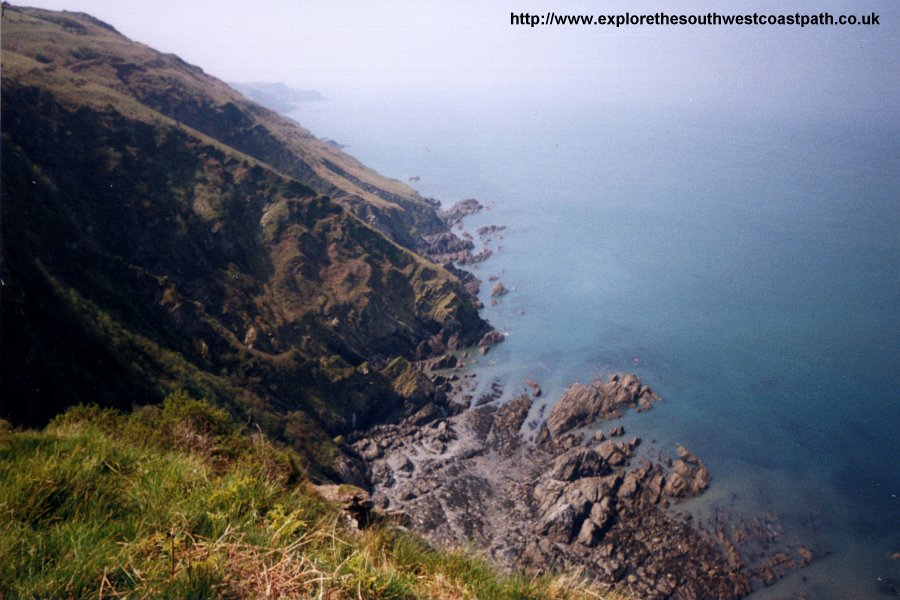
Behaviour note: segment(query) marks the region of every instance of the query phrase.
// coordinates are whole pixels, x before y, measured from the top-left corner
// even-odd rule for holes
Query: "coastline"
[[[481,313],[509,338],[479,361],[475,398],[487,393],[494,381],[507,383],[504,402],[528,379],[540,380],[546,399],[556,399],[572,382],[630,370],[662,392],[664,403],[646,414],[626,413],[621,420],[626,429],[669,449],[682,442],[708,463],[713,476],[711,490],[680,505],[697,519],[712,519],[717,512],[780,516],[784,542],[814,548],[816,562],[751,595],[760,600],[806,597],[828,599],[890,597],[900,578],[896,541],[896,469],[883,458],[897,455],[896,406],[883,406],[884,388],[896,389],[897,374],[892,342],[897,322],[884,295],[890,245],[896,176],[888,174],[893,154],[880,151],[894,134],[843,127],[839,146],[811,120],[788,127],[777,117],[753,124],[737,115],[719,114],[724,128],[708,131],[708,111],[688,111],[679,130],[666,129],[660,114],[624,110],[646,127],[636,128],[577,108],[556,116],[541,111],[527,140],[483,111],[462,122],[449,116],[436,131],[432,112],[385,104],[376,115],[341,121],[353,101],[339,101],[297,115],[316,131],[345,141],[352,152],[385,174],[421,176],[415,187],[425,196],[459,198],[472,194],[495,201],[494,211],[467,218],[466,232],[494,223],[508,224],[502,251],[471,269],[482,280],[501,272],[504,285],[520,288]],[[365,133],[373,124],[395,124],[392,146]],[[560,143],[545,163],[533,163],[548,141]],[[576,135],[561,135],[574,116],[587,126]],[[849,212],[850,197],[842,189],[870,198]],[[487,134],[495,142],[485,147],[471,144]],[[851,182],[842,174],[853,171],[864,175]],[[644,177],[649,160],[657,176]],[[790,190],[790,206],[779,199]]]
[[[775,516],[749,520],[718,513],[707,522],[695,522],[692,515],[675,509],[682,501],[702,495],[710,485],[710,473],[699,457],[680,445],[675,452],[652,447],[614,423],[626,410],[648,411],[660,397],[633,375],[615,374],[589,385],[574,384],[550,406],[538,380],[476,382],[472,371],[505,336],[496,331],[487,334],[479,346],[424,361],[418,365],[446,395],[396,424],[378,426],[348,439],[359,458],[352,483],[369,489],[373,505],[441,546],[473,546],[502,566],[540,572],[556,569],[578,569],[603,586],[625,585],[645,598],[696,597],[723,599],[741,598],[814,561],[812,551],[802,546],[784,550],[770,531],[778,526]],[[491,245],[506,227],[493,225],[477,228],[482,247],[476,254],[471,234],[458,239],[464,246],[442,239],[442,247],[455,249],[445,263],[479,264],[493,253]],[[482,209],[469,198],[443,213],[451,228]],[[498,275],[488,276],[490,301],[495,305],[509,293]],[[504,389],[523,390],[509,398]],[[486,257],[468,262],[473,255]],[[478,295],[479,285],[469,289]]]

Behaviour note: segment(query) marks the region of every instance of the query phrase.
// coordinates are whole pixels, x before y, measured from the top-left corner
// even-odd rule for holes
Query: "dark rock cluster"
[[[684,447],[678,447],[671,460],[661,463],[639,458],[640,437],[627,438],[621,425],[589,438],[573,431],[597,418],[619,414],[625,407],[645,407],[659,398],[633,375],[613,376],[607,382],[570,388],[540,425],[534,440],[524,440],[521,429],[532,411],[533,395],[521,394],[503,405],[487,404],[465,410],[455,409],[452,400],[443,406],[431,405],[399,424],[378,426],[352,444],[366,460],[372,499],[379,510],[402,515],[405,523],[439,545],[475,544],[505,566],[541,572],[565,568],[581,568],[602,583],[625,583],[641,598],[739,598],[749,593],[755,583],[765,584],[806,560],[801,548],[799,560],[767,554],[752,568],[741,557],[733,530],[703,531],[687,516],[668,509],[673,504],[702,492],[709,486],[710,473],[700,459]]]

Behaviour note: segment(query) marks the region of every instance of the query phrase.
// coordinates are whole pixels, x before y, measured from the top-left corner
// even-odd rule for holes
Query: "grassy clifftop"
[[[227,413],[177,393],[160,405],[126,415],[94,407],[74,409],[58,417],[43,431],[15,432],[0,425],[0,594],[6,597],[353,598],[620,598],[591,591],[587,583],[576,577],[532,577],[499,573],[479,557],[429,548],[418,538],[381,521],[364,530],[355,529],[337,506],[325,500],[316,489],[306,483],[291,452],[278,449],[263,436],[235,426]]]
[[[251,102],[197,68],[128,40],[90,16],[6,7],[3,15],[2,62],[2,322],[2,416],[21,423],[41,424],[70,404],[93,402],[124,408],[152,403],[179,387],[228,408],[238,420],[256,423],[327,470],[334,435],[408,408],[426,398],[397,393],[395,370],[381,373],[395,358],[417,359],[444,348],[475,343],[487,328],[456,276],[411,251],[417,231],[439,222],[432,207],[406,187],[376,175],[291,122]],[[369,222],[349,208],[367,206]]]

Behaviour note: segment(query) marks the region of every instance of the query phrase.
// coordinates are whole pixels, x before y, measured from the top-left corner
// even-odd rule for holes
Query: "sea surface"
[[[509,338],[474,366],[480,382],[502,381],[508,398],[522,391],[524,378],[537,378],[551,404],[571,381],[586,382],[610,372],[634,372],[664,398],[650,412],[627,414],[621,421],[628,433],[642,436],[649,451],[671,457],[680,442],[704,459],[713,476],[710,492],[683,505],[703,518],[719,508],[745,515],[778,514],[782,543],[808,545],[818,556],[812,565],[753,595],[754,600],[800,597],[841,600],[897,597],[900,583],[900,530],[900,125],[868,122],[866,115],[838,120],[735,114],[714,107],[684,106],[661,109],[581,105],[563,100],[541,106],[481,99],[446,100],[337,98],[302,104],[291,116],[318,135],[346,144],[346,151],[385,175],[403,180],[447,205],[460,198],[476,197],[489,208],[465,222],[467,231],[488,223],[508,226],[491,244],[496,256],[473,269],[489,293],[488,275],[497,274],[511,292],[482,314]]]

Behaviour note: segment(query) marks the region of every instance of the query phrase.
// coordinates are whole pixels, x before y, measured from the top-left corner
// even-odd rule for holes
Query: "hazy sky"
[[[802,0],[790,3],[770,0],[645,1],[511,0],[387,0],[258,0],[250,3],[227,0],[31,0],[30,5],[87,12],[113,25],[126,36],[182,58],[227,81],[280,81],[332,95],[444,95],[448,97],[486,96],[512,101],[528,98],[673,105],[697,102],[742,110],[812,111],[838,115],[869,114],[883,118],[896,116],[900,81],[900,3],[895,0]],[[552,10],[560,13],[667,12],[822,12],[881,15],[880,27],[623,28],[510,26],[510,13],[533,12],[542,14]]]

